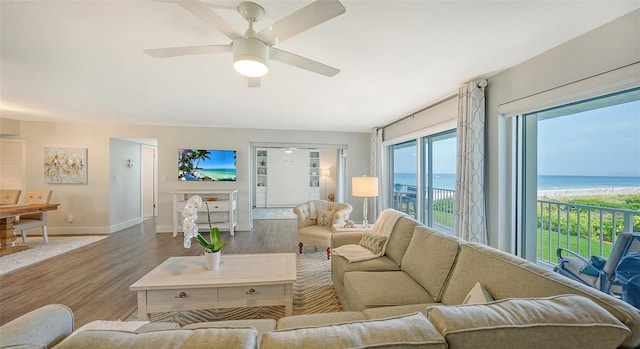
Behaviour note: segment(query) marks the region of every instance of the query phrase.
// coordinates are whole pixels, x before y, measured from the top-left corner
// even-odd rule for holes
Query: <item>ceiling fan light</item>
[[[234,69],[241,74],[248,77],[262,77],[268,73],[268,61],[269,47],[263,42],[254,38],[239,38],[234,40],[233,44],[234,62]]]

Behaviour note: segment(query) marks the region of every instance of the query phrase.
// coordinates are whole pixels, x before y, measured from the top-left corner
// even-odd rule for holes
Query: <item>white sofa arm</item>
[[[332,238],[331,247],[334,248],[344,245],[351,244],[359,244],[360,241],[365,233],[364,231],[359,231],[355,232],[343,232],[332,234]]]
[[[18,346],[51,348],[72,333],[74,329],[74,316],[72,311],[69,307],[59,304],[49,304],[27,313],[7,323],[0,327],[0,347]]]

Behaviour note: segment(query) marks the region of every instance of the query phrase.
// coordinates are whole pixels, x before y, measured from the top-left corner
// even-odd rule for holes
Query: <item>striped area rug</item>
[[[332,284],[330,262],[326,257],[325,251],[297,254],[297,280],[293,288],[293,315],[341,311],[342,309]],[[182,326],[193,323],[212,321],[242,319],[278,319],[285,316],[284,306],[264,306],[258,307],[214,309],[164,313],[151,313],[151,322],[160,322],[164,321],[177,322]],[[129,319],[134,320],[138,318],[135,312]]]

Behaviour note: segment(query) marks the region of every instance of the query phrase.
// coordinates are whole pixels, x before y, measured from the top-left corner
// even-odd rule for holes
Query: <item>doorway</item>
[[[301,195],[296,204],[308,201],[312,199],[319,199],[328,200],[330,194],[334,201],[341,201],[344,197],[344,183],[346,176],[346,158],[342,155],[348,146],[344,144],[300,144],[278,143],[250,143],[251,166],[251,220],[260,218],[255,217],[254,211],[257,207],[262,210],[269,209],[269,202],[275,202],[269,199],[267,195],[279,195],[272,190],[268,190],[268,184],[274,182],[268,178],[270,174],[274,175],[280,173],[280,177],[284,177],[286,181],[293,181],[291,174],[286,171],[279,171],[269,167],[272,162],[268,154],[280,154],[283,156],[277,158],[284,159],[285,154],[291,155],[297,152],[305,155],[303,172],[297,171],[296,180],[302,178],[303,186],[307,189],[300,189],[306,194],[303,200]],[[279,189],[286,191],[287,186]]]

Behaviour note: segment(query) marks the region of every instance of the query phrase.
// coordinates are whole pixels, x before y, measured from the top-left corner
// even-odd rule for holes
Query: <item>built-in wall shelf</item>
[[[266,207],[267,203],[266,194],[267,196],[267,175],[268,153],[266,149],[257,149],[256,152],[256,174],[255,206],[258,207]]]
[[[310,163],[309,176],[309,196],[310,200],[320,200],[320,155],[319,151],[313,150],[309,152]]]

